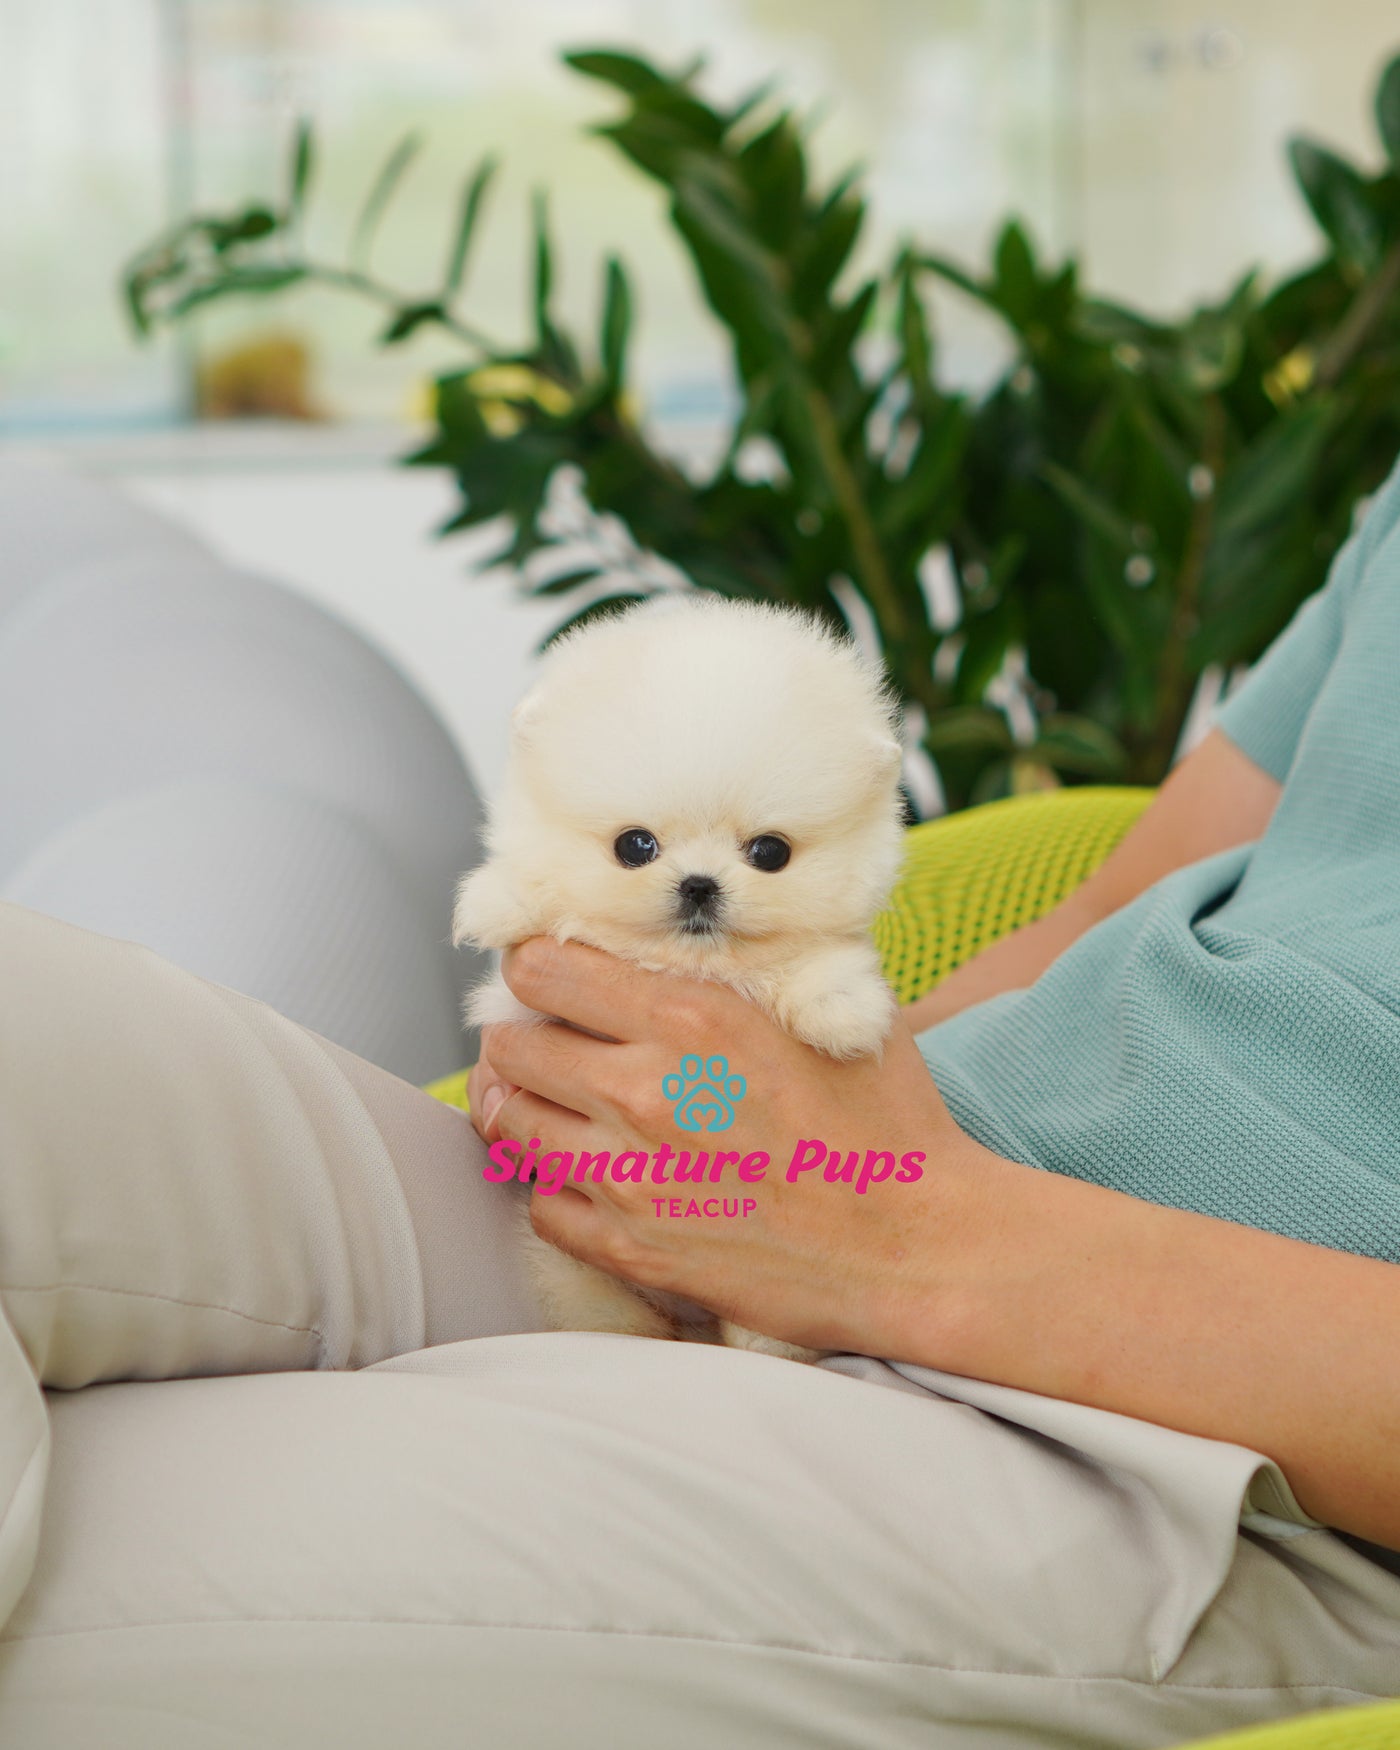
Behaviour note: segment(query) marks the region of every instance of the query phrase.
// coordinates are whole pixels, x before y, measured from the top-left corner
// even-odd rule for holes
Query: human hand
[[[536,938],[506,953],[504,980],[523,1003],[563,1021],[488,1027],[483,1035],[483,1100],[493,1088],[510,1089],[478,1128],[545,1153],[639,1152],[651,1162],[661,1149],[723,1150],[732,1157],[719,1184],[657,1182],[650,1167],[637,1182],[592,1177],[531,1198],[535,1231],[561,1249],[639,1285],[678,1293],[749,1329],[811,1347],[896,1354],[912,1302],[931,1300],[941,1261],[981,1192],[976,1167],[995,1158],[954,1125],[903,1021],[896,1020],[881,1058],[837,1063],[785,1034],[757,1008],[726,987],[642,970],[591,948]],[[748,1081],[731,1125],[720,1132],[684,1132],[662,1088],[684,1055],[723,1058]],[[868,1150],[888,1156],[890,1170],[860,1193],[855,1182],[826,1180],[821,1164],[788,1178],[788,1164],[804,1140],[853,1157],[857,1181]],[[685,1205],[753,1203],[746,1215],[688,1216],[671,1213],[671,1199]],[[769,1156],[762,1180],[739,1177],[742,1156]],[[923,1176],[896,1178],[893,1164],[908,1156]]]
[[[499,1134],[496,1119],[504,1099],[518,1091],[515,1085],[506,1081],[497,1073],[488,1059],[483,1045],[478,1061],[469,1071],[467,1083],[468,1115],[473,1126],[484,1142],[494,1142]]]

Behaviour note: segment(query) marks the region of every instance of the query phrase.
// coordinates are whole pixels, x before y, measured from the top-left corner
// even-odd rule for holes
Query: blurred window
[[[317,254],[340,259],[365,191],[395,140],[412,128],[426,140],[377,238],[375,270],[406,289],[435,283],[462,179],[488,149],[504,160],[466,290],[474,321],[507,340],[524,336],[529,189],[551,190],[565,315],[592,330],[603,254],[617,249],[633,267],[640,298],[637,368],[649,409],[662,420],[705,422],[724,405],[728,361],[668,228],[659,193],[586,130],[610,111],[609,94],[559,65],[563,48],[628,45],[673,66],[704,53],[709,91],[735,97],[767,79],[816,119],[813,154],[826,175],[858,160],[869,167],[875,216],[864,245],[867,260],[911,231],[950,254],[980,263],[1001,220],[1020,212],[1048,250],[1081,249],[1095,289],[1164,310],[1222,290],[1251,262],[1294,263],[1313,247],[1306,216],[1287,179],[1282,142],[1297,127],[1372,153],[1366,109],[1379,62],[1400,35],[1391,0],[1350,0],[1346,9],[1280,8],[1270,0],[1224,0],[1211,10],[1162,0],[684,0],[87,0],[0,0],[0,432],[135,427],[183,419],[198,361],[271,337],[298,338],[315,363],[315,399],[338,416],[385,419],[421,411],[420,382],[455,355],[439,338],[379,354],[374,309],[324,290],[209,312],[191,334],[136,348],[117,298],[120,264],[174,213],[279,191],[295,116],[313,116],[321,146],[307,229]],[[957,380],[978,380],[998,364],[995,341],[968,309],[943,310],[944,361]]]

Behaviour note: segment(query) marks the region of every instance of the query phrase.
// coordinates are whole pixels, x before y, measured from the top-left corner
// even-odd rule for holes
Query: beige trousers
[[[461,1118],[242,998],[204,984],[143,951],[0,905],[0,1744],[8,1750],[275,1750],[839,1747],[1157,1746],[1250,1721],[1400,1692],[1400,1578],[1298,1512],[1276,1467],[1246,1450],[1014,1391],[852,1357],[811,1369],[749,1353],[594,1335],[539,1334],[507,1240],[509,1193],[483,1183],[476,1140]]]

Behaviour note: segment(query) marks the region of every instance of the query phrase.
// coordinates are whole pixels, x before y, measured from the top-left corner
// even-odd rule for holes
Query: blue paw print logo
[[[716,1056],[704,1061],[696,1054],[687,1054],[681,1058],[679,1072],[662,1077],[662,1092],[667,1100],[674,1102],[676,1125],[687,1131],[722,1131],[732,1125],[735,1115],[734,1107],[746,1093],[746,1079],[741,1075],[731,1072],[724,1056]]]

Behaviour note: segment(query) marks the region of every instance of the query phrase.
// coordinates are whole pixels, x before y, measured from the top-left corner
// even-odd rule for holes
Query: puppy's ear
[[[898,776],[902,767],[903,753],[900,744],[890,736],[875,736],[870,744],[872,764],[881,781],[893,782]]]
[[[539,690],[537,686],[528,691],[518,702],[512,710],[510,720],[512,740],[518,744],[528,742],[532,725],[539,719],[541,701]]]

